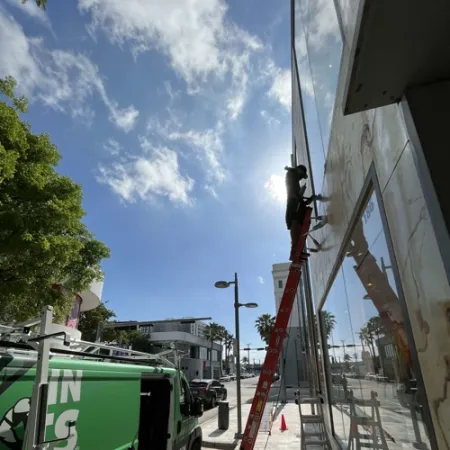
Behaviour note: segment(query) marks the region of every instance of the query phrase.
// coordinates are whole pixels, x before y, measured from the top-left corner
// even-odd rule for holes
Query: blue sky
[[[289,238],[284,222],[284,167],[291,159],[291,106],[289,1],[275,2],[268,0],[167,0],[163,2],[147,0],[81,0],[70,2],[48,0],[47,12],[38,9],[32,0],[23,6],[20,0],[5,0],[0,7],[0,76],[13,75],[32,103],[26,118],[35,133],[47,132],[63,156],[58,170],[83,185],[87,227],[111,248],[111,258],[103,263],[105,275],[104,298],[120,319],[156,319],[185,316],[210,316],[233,332],[233,292],[214,289],[215,280],[232,280],[235,271],[239,272],[241,301],[260,303],[257,310],[241,310],[242,342],[262,345],[253,323],[259,314],[275,311],[271,269],[273,263],[286,261],[289,250]]]

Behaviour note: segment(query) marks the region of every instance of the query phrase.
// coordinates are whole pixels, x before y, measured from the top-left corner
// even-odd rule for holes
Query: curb
[[[208,441],[202,440],[202,448],[215,448],[225,450],[234,450],[238,444],[239,440],[235,439],[232,443],[220,442]]]

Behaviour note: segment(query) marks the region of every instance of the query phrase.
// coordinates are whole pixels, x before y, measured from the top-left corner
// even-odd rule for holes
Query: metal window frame
[[[372,163],[369,169],[362,189],[356,203],[345,234],[342,241],[335,263],[323,294],[318,304],[317,311],[319,318],[320,336],[323,344],[325,340],[322,312],[331,289],[342,267],[346,249],[357,223],[363,212],[369,198],[375,193],[380,213],[383,231],[389,255],[401,309],[404,321],[405,330],[410,348],[413,367],[417,381],[417,385],[420,390],[423,401],[423,421],[428,430],[431,449],[436,450],[438,449],[434,426],[431,415],[428,399],[424,382],[416,345],[408,312],[399,270],[389,226],[386,216],[382,194],[374,163]],[[330,412],[333,440],[341,447],[334,434],[334,424],[330,400],[330,375],[328,351],[327,346],[322,344],[324,356],[324,365],[326,376],[326,391]]]

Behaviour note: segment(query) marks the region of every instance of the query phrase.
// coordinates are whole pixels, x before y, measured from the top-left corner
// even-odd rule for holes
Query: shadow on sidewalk
[[[219,437],[228,431],[226,430],[224,430],[218,429],[214,431],[207,436],[212,437]]]
[[[276,422],[275,421],[278,417],[284,408],[285,408],[286,404],[282,403],[284,404],[279,404],[276,408],[273,414],[272,421],[272,422]]]

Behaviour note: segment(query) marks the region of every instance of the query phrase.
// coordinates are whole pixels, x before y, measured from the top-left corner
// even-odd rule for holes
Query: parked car
[[[198,397],[202,400],[204,405],[208,405],[212,408],[214,408],[219,400],[226,400],[227,396],[227,390],[224,385],[220,381],[216,380],[208,379],[197,379],[190,382],[190,387],[192,394],[195,398]]]
[[[222,377],[218,380],[222,382],[227,382],[231,381],[231,377],[228,375],[226,375]]]

